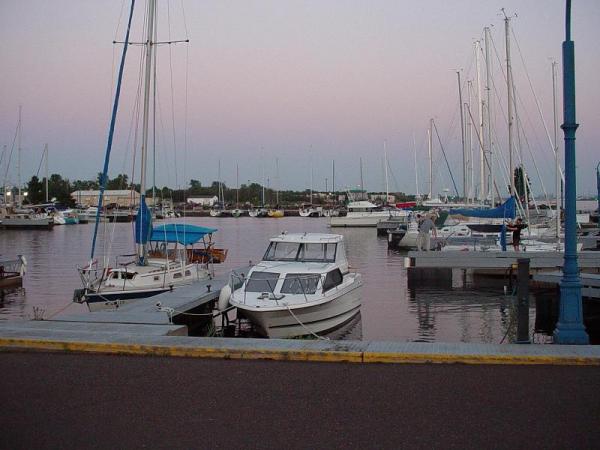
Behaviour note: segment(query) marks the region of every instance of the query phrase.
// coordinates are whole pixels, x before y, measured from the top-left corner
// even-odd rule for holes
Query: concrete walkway
[[[404,364],[368,364],[229,360],[27,352],[12,352],[0,355],[0,418],[2,422],[1,448],[12,449],[50,448],[83,449],[91,448],[214,449],[254,448],[296,449],[505,448],[596,448],[600,439],[600,367],[547,366]]]

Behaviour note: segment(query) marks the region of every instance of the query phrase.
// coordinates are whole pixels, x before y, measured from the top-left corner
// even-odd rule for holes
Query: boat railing
[[[302,294],[306,302],[310,302],[307,296],[312,293],[306,292],[306,287],[309,281],[314,280],[318,276],[316,287],[314,292],[322,291],[326,274],[305,274],[282,273],[276,278],[270,278],[266,277],[254,276],[257,272],[254,272],[251,280],[260,282],[263,281],[269,289],[260,293],[263,298],[268,298],[275,301],[278,306],[280,306],[279,300],[283,299],[287,293],[283,293],[276,294],[275,289],[280,280],[292,280],[297,281],[301,289],[301,292],[296,292],[291,295]],[[246,289],[247,281],[251,279],[242,274],[239,274],[233,271],[230,274],[230,286],[233,298],[235,291],[235,287],[240,285],[243,292],[243,299],[242,303],[246,304],[247,291]],[[306,279],[306,283],[301,282]],[[250,291],[256,293],[258,291]]]
[[[24,275],[26,264],[25,258],[19,255],[19,259],[14,260],[10,260],[0,261],[0,278],[5,276]]]

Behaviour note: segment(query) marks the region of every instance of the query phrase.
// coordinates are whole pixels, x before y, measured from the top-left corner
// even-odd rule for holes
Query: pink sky
[[[425,131],[430,117],[435,117],[458,184],[462,180],[460,138],[456,115],[458,107],[456,69],[462,69],[464,78],[472,77],[472,42],[481,36],[483,27],[492,24],[492,35],[501,59],[505,58],[501,7],[519,16],[511,20],[517,40],[512,47],[516,88],[525,107],[520,110],[526,137],[548,190],[554,192],[552,156],[526,76],[530,77],[549,127],[553,126],[550,56],[560,62],[564,27],[564,1],[438,1],[408,2],[386,1],[183,1],[190,44],[171,47],[173,72],[177,154],[173,149],[168,47],[159,48],[160,119],[157,180],[160,185],[184,184],[192,177],[208,183],[216,178],[219,158],[225,183],[235,185],[235,165],[240,165],[240,182],[260,181],[263,166],[272,186],[295,189],[309,186],[311,145],[316,189],[323,189],[326,176],[331,183],[331,159],[336,159],[336,187],[341,188],[359,184],[359,158],[363,157],[366,188],[383,190],[382,160],[384,139],[394,177],[390,190],[416,191],[412,135],[417,143],[420,191],[425,190]],[[112,38],[124,39],[123,25],[117,28],[122,1],[3,1],[0,5],[1,66],[0,145],[11,145],[19,105],[23,105],[23,180],[36,173],[44,143],[50,144],[50,170],[74,179],[92,178],[101,168],[105,150],[111,100],[111,86],[121,48],[112,46]],[[600,2],[581,0],[573,3],[573,25],[577,70],[577,119],[578,183],[580,193],[595,193],[595,167],[600,157],[596,145],[600,138],[600,91],[597,80],[600,67]],[[132,147],[127,145],[138,73],[140,47],[131,46],[110,173],[131,171]],[[186,37],[180,0],[169,3],[172,39]],[[435,190],[452,187],[437,147],[434,162]],[[159,1],[159,39],[168,39],[166,2]],[[522,148],[536,193],[541,188],[527,149]],[[141,40],[140,24],[145,2],[138,0],[134,40]],[[186,58],[188,62],[187,121],[187,146],[184,141]],[[501,97],[505,90],[497,62],[494,77]],[[505,127],[497,121],[498,143],[505,150]],[[517,41],[526,62],[526,72],[517,49]],[[275,172],[275,158],[280,165],[279,184]],[[9,177],[16,182],[13,166]]]

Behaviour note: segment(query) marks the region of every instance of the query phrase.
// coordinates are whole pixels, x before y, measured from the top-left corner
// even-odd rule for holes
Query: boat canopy
[[[510,197],[501,205],[495,208],[466,208],[450,209],[448,213],[450,215],[460,215],[468,217],[487,218],[509,218],[514,219],[516,216],[516,202],[515,197]]]
[[[184,245],[188,245],[193,244],[202,239],[205,235],[214,233],[218,229],[193,225],[177,223],[172,223],[170,224],[164,224],[153,228],[150,241],[155,242],[178,243]]]

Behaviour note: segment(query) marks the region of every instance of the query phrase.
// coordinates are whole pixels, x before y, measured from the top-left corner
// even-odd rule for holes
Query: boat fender
[[[228,307],[232,292],[231,287],[227,283],[220,291],[218,302],[217,306],[219,311],[223,311],[224,310]]]

